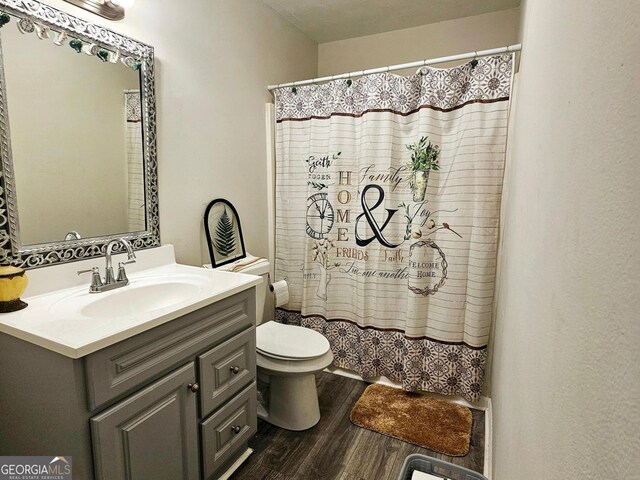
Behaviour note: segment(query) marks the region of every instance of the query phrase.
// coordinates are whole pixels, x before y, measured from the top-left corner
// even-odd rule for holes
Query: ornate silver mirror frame
[[[160,245],[157,174],[156,126],[154,71],[154,53],[152,47],[34,0],[0,0],[0,10],[22,18],[26,18],[57,31],[64,30],[69,36],[85,42],[94,43],[108,50],[117,50],[138,60],[141,64],[141,87],[145,176],[146,218],[146,231],[112,235],[60,242],[32,245],[21,245],[13,163],[11,151],[9,121],[2,56],[0,47],[0,255],[0,264],[33,268],[86,259],[102,255],[108,242],[114,238],[127,238],[136,250]]]

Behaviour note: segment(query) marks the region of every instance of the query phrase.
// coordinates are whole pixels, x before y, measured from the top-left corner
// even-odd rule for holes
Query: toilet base
[[[288,430],[297,431],[309,429],[318,423],[320,419],[320,414],[315,377],[314,373],[286,376],[269,375],[270,382],[268,411],[262,408],[258,408],[258,417],[274,425]]]

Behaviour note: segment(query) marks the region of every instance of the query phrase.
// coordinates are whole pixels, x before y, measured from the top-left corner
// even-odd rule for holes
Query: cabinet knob
[[[190,383],[187,385],[190,390],[195,393],[199,390],[199,384],[197,383]]]
[[[242,427],[238,425],[233,425],[231,428],[231,429],[234,434],[239,434],[242,429]]]
[[[238,374],[240,370],[240,367],[238,366],[232,366],[231,365],[230,370],[233,374]]]

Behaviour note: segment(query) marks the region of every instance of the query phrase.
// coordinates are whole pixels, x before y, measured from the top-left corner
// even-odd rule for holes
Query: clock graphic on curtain
[[[327,198],[327,193],[317,193],[308,198],[308,202],[306,214],[306,231],[309,236],[318,240],[323,239],[332,229],[334,222],[334,210]]]

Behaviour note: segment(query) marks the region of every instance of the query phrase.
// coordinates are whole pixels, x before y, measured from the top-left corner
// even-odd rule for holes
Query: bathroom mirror
[[[0,59],[0,152],[2,165],[0,180],[0,262],[30,268],[83,259],[100,255],[111,238],[125,237],[138,249],[160,245],[158,215],[155,128],[154,59],[152,47],[78,18],[40,2],[29,0],[0,0]]]

